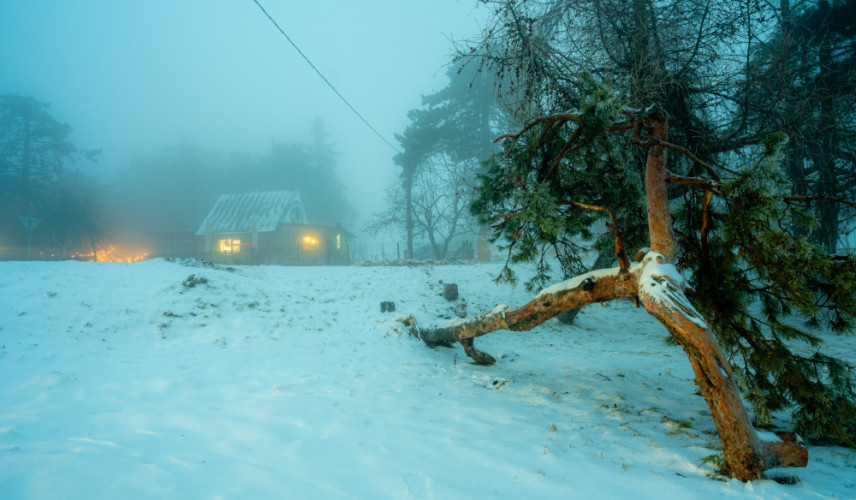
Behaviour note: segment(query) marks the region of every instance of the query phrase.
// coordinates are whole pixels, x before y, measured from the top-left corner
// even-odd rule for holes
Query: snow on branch
[[[410,322],[413,334],[430,345],[439,345],[459,342],[463,344],[467,354],[480,364],[492,364],[493,358],[472,349],[472,339],[499,330],[524,331],[533,328],[567,310],[591,304],[609,301],[622,298],[633,298],[637,296],[639,276],[642,266],[636,263],[627,270],[616,268],[593,271],[554,285],[545,289],[531,301],[517,309],[506,306],[497,306],[492,310],[467,319],[436,323],[422,329]],[[473,350],[476,355],[482,355],[487,357],[473,357]]]

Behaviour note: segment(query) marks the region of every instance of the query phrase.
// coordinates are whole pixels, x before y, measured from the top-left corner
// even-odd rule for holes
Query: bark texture
[[[677,246],[672,227],[672,218],[669,206],[666,180],[668,176],[666,169],[667,149],[658,142],[665,141],[667,129],[667,118],[664,110],[658,106],[652,106],[644,112],[645,116],[642,120],[642,124],[648,133],[649,139],[654,140],[655,144],[649,148],[646,163],[645,185],[651,250],[665,256],[669,261],[673,261],[677,254]]]

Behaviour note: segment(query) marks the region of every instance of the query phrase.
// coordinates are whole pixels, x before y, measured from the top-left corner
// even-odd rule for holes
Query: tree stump
[[[443,285],[443,291],[442,295],[446,300],[451,301],[457,300],[459,296],[458,292],[458,288],[457,284],[451,283],[447,283]]]

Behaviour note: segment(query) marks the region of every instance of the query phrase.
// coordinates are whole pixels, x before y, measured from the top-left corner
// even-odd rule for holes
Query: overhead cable
[[[402,153],[398,149],[377,131],[348,101],[333,85],[321,72],[301,50],[289,36],[271,16],[259,2],[258,0],[253,0],[255,4],[259,7],[264,14],[299,54],[310,66],[327,85],[345,104],[372,132],[397,153]]]

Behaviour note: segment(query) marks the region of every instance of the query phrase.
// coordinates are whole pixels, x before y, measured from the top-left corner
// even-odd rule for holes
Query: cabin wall
[[[349,245],[350,239],[347,233],[340,229],[324,226],[289,224],[283,224],[274,231],[257,233],[254,246],[253,233],[210,234],[210,244],[206,245],[206,236],[197,236],[198,257],[222,264],[249,265],[350,265]]]
[[[282,240],[284,245],[292,248],[290,265],[350,265],[349,244],[349,238],[346,232],[339,228],[315,225],[283,225],[279,230],[283,236]]]

